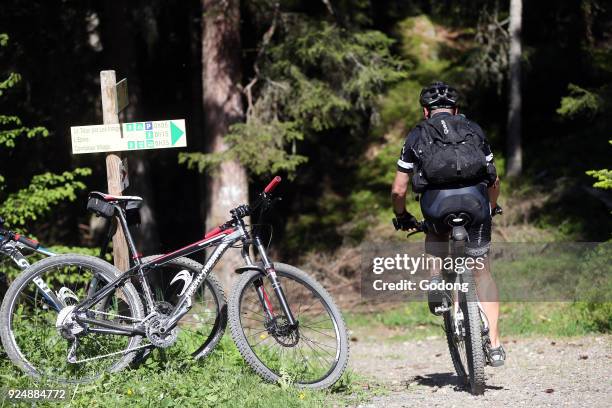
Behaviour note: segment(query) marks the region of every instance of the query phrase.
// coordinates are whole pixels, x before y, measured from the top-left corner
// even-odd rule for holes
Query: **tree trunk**
[[[241,80],[240,57],[240,0],[202,0],[203,10],[202,58],[203,68],[203,90],[204,130],[209,152],[218,153],[227,149],[224,139],[230,125],[244,119],[244,114],[241,93],[238,86]],[[206,224],[209,229],[221,224],[229,218],[229,211],[236,206],[248,202],[248,188],[246,170],[237,161],[224,161],[210,179],[207,202],[208,206]],[[235,267],[243,263],[239,251],[231,248],[218,265],[216,271],[226,290],[230,288],[236,275],[233,271]]]
[[[508,177],[514,177],[519,176],[522,172],[521,118],[522,105],[521,96],[521,50],[522,0],[510,0],[510,17],[509,30],[510,38],[509,61],[509,104],[507,130],[507,160],[506,173]]]

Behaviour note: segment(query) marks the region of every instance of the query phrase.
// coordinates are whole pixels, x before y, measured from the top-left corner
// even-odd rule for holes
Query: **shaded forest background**
[[[233,127],[228,140],[230,154],[246,166],[252,198],[276,172],[291,179],[279,191],[284,198],[268,221],[274,225],[275,248],[293,260],[314,251],[338,251],[371,239],[400,239],[390,225],[389,190],[405,132],[419,120],[418,91],[434,78],[450,81],[463,92],[462,112],[482,125],[492,144],[499,170],[504,168],[508,106],[507,49],[508,1],[356,0],[290,1],[243,0],[240,4],[240,57],[239,66],[246,124]],[[208,146],[202,98],[202,4],[199,0],[114,2],[108,1],[11,0],[0,5],[0,31],[10,37],[0,52],[2,78],[17,71],[22,79],[0,97],[0,113],[19,116],[26,126],[43,126],[49,133],[16,138],[13,148],[0,148],[0,166],[5,185],[0,200],[20,205],[13,193],[28,185],[33,175],[91,168],[74,174],[70,191],[53,207],[44,201],[20,226],[46,244],[96,246],[95,224],[84,208],[88,190],[107,190],[103,155],[71,155],[70,126],[101,123],[99,70],[116,69],[118,78],[128,77],[131,103],[123,119],[131,121],[185,118],[187,123],[188,148],[130,153],[130,186],[125,193],[145,196],[148,206],[138,240],[147,253],[170,250],[200,238],[205,228],[207,184],[216,177],[215,167],[223,157],[205,155]],[[522,111],[523,175],[513,180],[503,180],[501,205],[508,211],[497,227],[497,238],[510,241],[555,240],[605,241],[611,237],[610,195],[594,188],[586,170],[610,168],[610,81],[612,77],[612,6],[599,0],[564,0],[555,2],[530,1],[523,4]],[[412,202],[409,209],[418,213],[418,203]]]

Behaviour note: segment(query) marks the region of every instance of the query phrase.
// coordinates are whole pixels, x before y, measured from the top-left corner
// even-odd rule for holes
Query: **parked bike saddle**
[[[422,212],[430,227],[439,233],[449,231],[453,229],[460,231],[457,227],[461,227],[465,228],[471,225],[477,225],[483,223],[490,215],[489,204],[486,185],[482,184],[452,189],[429,189],[423,193],[420,202]]]
[[[102,193],[97,191],[89,192],[89,199],[96,198],[108,203],[128,204],[132,208],[139,208],[142,204],[143,198],[136,196],[119,196]]]

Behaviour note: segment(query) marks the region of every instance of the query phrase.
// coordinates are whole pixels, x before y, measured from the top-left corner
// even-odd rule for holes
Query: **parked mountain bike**
[[[203,285],[210,285],[212,268],[230,247],[240,246],[245,265],[236,270],[241,276],[234,286],[228,309],[231,333],[239,351],[249,365],[265,380],[275,382],[282,378],[299,386],[318,389],[330,386],[339,379],[346,367],[348,359],[348,337],[341,314],[324,288],[307,274],[289,265],[271,262],[259,235],[248,230],[243,219],[258,210],[262,213],[272,205],[271,193],[281,180],[277,176],[265,189],[253,206],[241,205],[232,210],[230,220],[206,234],[203,239],[168,254],[139,260],[135,266],[122,273],[106,262],[94,257],[78,255],[59,255],[37,262],[16,279],[8,290],[0,311],[0,318],[5,323],[0,328],[0,335],[8,355],[12,361],[28,374],[66,382],[85,382],[96,378],[106,371],[115,372],[125,368],[141,350],[169,347],[176,344],[186,347],[202,346],[187,334],[197,333],[210,310],[193,299]],[[147,278],[152,271],[206,249],[214,248],[202,269],[190,267],[180,280],[183,284],[172,301],[156,301]],[[109,215],[135,198],[98,194],[96,205],[100,214]],[[219,308],[223,306],[223,294],[215,283],[209,293]],[[131,237],[126,236],[130,250],[138,260]],[[131,282],[134,277],[138,282],[142,296]],[[125,231],[126,220],[119,212],[119,219]],[[99,283],[93,291],[91,282],[95,276]],[[255,263],[251,248],[258,254],[260,261]],[[217,316],[221,316],[222,310],[216,310]]]
[[[220,340],[224,333],[227,325],[227,306],[222,287],[213,273],[208,278],[192,297],[192,302],[196,303],[201,311],[197,316],[197,321],[190,324],[190,330],[183,333],[183,343],[189,344],[181,350],[188,350],[190,356],[198,359],[208,356]],[[130,266],[137,266],[160,255],[143,258],[137,253],[129,227],[141,223],[139,210],[142,204],[142,198],[135,196],[114,197],[98,192],[89,193],[87,209],[106,219],[106,230],[99,254],[99,259],[104,259],[109,250],[109,246],[118,224],[122,226],[128,246]],[[202,265],[188,258],[180,257],[169,261],[156,268],[154,273],[150,273],[147,283],[151,280],[150,291],[155,305],[159,308],[168,308],[175,303],[182,290],[186,288],[185,280],[202,270]],[[22,270],[28,269],[30,263],[24,254],[34,252],[47,256],[57,256],[57,254],[43,247],[36,241],[2,228],[3,222],[0,218],[0,254],[9,257]],[[65,285],[56,293],[48,293],[48,287],[44,280],[35,278],[31,281],[41,295],[48,297],[47,301],[52,308],[58,311],[68,302],[66,298],[75,297],[70,285]],[[106,283],[101,281],[95,273],[87,284],[89,296]],[[150,349],[142,349],[137,352],[131,363],[135,364],[141,363],[149,356]],[[141,289],[141,283],[132,277],[132,284]],[[143,302],[146,291],[137,290]],[[189,319],[185,318],[181,321],[185,323]]]
[[[454,368],[463,385],[468,386],[472,394],[479,395],[484,393],[485,387],[484,366],[489,363],[487,349],[490,345],[488,320],[478,299],[473,272],[470,268],[465,268],[463,272],[459,273],[451,269],[444,269],[442,273],[445,282],[452,283],[454,288],[467,286],[467,291],[454,290],[445,292],[440,305],[435,308],[436,312],[442,313],[447,342]],[[465,256],[465,247],[468,237],[466,227],[471,222],[470,215],[462,212],[456,214],[450,214],[444,219],[451,230],[451,239],[449,245],[449,256],[454,259]],[[408,236],[418,233],[427,231],[426,222],[420,221],[415,231],[408,234]],[[501,207],[496,207],[493,214],[502,214]]]

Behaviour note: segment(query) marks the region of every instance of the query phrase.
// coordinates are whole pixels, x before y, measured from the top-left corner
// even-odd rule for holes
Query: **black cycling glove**
[[[497,205],[493,208],[491,210],[491,217],[493,217],[496,215],[501,215],[503,214],[503,210],[501,206]]]
[[[405,231],[413,229],[417,229],[419,225],[417,219],[413,215],[406,211],[401,214],[396,214],[396,216],[393,220],[393,224],[396,230],[400,230],[400,229]]]

